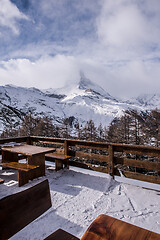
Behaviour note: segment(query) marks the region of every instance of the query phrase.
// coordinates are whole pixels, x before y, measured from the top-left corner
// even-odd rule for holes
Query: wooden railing
[[[134,145],[118,144],[99,142],[86,141],[54,138],[32,136],[30,137],[24,137],[5,139],[0,139],[0,145],[11,142],[26,142],[29,144],[31,144],[55,147],[57,153],[60,153],[72,156],[72,161],[70,161],[70,165],[86,168],[98,171],[107,173],[113,176],[122,174],[126,177],[139,180],[144,181],[160,184],[160,147],[155,147]]]

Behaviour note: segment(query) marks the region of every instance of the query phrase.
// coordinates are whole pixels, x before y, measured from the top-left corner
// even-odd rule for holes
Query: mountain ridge
[[[23,116],[29,113],[36,117],[40,117],[47,116],[51,118],[54,124],[61,124],[65,118],[73,117],[75,121],[79,121],[80,124],[84,124],[91,119],[94,121],[97,127],[100,123],[105,126],[108,126],[114,117],[119,117],[123,114],[125,110],[130,109],[135,109],[138,111],[143,111],[150,110],[160,105],[160,95],[152,94],[154,95],[147,98],[147,95],[146,95],[125,101],[117,99],[111,95],[98,85],[87,79],[83,73],[81,73],[78,83],[58,89],[51,89],[41,90],[37,88],[27,88],[10,85],[0,86],[0,128],[1,132],[3,129],[11,124],[15,127],[19,125]]]

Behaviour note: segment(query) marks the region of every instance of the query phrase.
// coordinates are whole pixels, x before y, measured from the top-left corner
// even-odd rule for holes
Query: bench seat
[[[69,233],[61,229],[59,229],[53,233],[43,240],[80,240],[80,239]]]
[[[6,163],[1,163],[0,166],[8,168],[10,168],[14,169],[28,172],[29,171],[38,167],[38,166],[26,164],[24,163],[12,162],[8,162]]]
[[[8,162],[6,163],[1,163],[0,166],[2,167],[14,169],[18,170],[18,179],[19,187],[27,183],[29,182],[27,181],[34,179],[35,177],[34,178],[35,171],[33,171],[39,168],[39,166],[31,165],[23,163],[13,162]]]
[[[80,240],[160,240],[160,234],[156,233],[150,231],[128,223],[118,219],[102,214],[95,219],[88,228]],[[78,240],[78,238],[65,231],[61,229],[59,229],[53,233],[43,240],[64,240],[62,239],[69,240]]]
[[[155,233],[148,230],[128,223],[110,216],[102,214],[103,215],[98,216],[91,224],[82,237],[81,240],[160,240],[160,234]]]
[[[63,163],[69,170],[69,159],[72,157],[64,154],[48,153],[50,154],[46,154],[46,156],[45,154],[46,160],[50,160],[55,161],[56,165],[56,171],[61,170],[59,169],[63,169]]]
[[[0,200],[0,239],[3,240],[9,239],[14,235],[33,221],[39,217],[45,212],[52,206],[50,192],[48,179],[43,181],[23,191],[9,195],[1,199]],[[16,236],[15,239],[17,239]],[[38,226],[41,227],[43,226]]]

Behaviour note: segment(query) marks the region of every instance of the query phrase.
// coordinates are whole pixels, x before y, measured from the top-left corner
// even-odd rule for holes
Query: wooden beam
[[[14,142],[18,143],[25,142],[26,142],[28,137],[17,137],[13,138],[8,138],[0,139],[0,145],[7,143]]]
[[[160,171],[160,162],[152,162],[141,160],[142,161],[134,159],[123,158],[119,158],[115,157],[115,164],[123,164],[121,165],[136,167],[143,168],[151,170]]]
[[[123,175],[128,178],[137,179],[135,180],[145,181],[153,183],[160,184],[160,177],[156,176],[147,175],[134,172],[124,171],[122,171]]]
[[[108,168],[109,170],[108,171],[111,176],[114,177],[114,155],[113,146],[111,145],[110,144],[108,148],[109,158],[108,156],[109,162]]]
[[[55,143],[63,143],[64,144],[65,139],[58,138],[46,137],[32,136],[31,137],[31,138],[33,142],[44,141]]]
[[[49,141],[45,141],[41,140],[43,141],[37,141],[40,143],[48,144],[55,145],[59,145],[64,146],[64,143],[55,142]]]
[[[121,145],[117,144],[118,145],[114,144],[113,147],[114,145],[115,152],[121,152],[139,155],[144,155],[151,156],[160,157],[160,148],[156,147],[144,146],[126,145],[125,144]]]
[[[95,161],[102,162],[108,162],[108,156],[99,154],[87,153],[86,153],[79,151],[72,151],[68,153],[71,154],[69,155],[79,158],[81,158],[81,160],[83,159]]]

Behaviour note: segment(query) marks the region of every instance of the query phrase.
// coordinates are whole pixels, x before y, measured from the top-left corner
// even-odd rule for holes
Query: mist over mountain
[[[39,117],[47,116],[51,118],[54,124],[58,125],[62,123],[65,118],[73,117],[75,123],[77,120],[80,124],[84,124],[88,121],[92,119],[97,127],[100,123],[104,126],[108,126],[115,117],[119,117],[128,109],[135,109],[139,111],[146,111],[160,106],[160,95],[155,94],[151,95],[142,95],[134,99],[130,99],[127,101],[119,100],[112,96],[101,87],[85,77],[85,75],[81,71],[79,80],[77,83],[58,89],[54,89],[40,90],[36,88],[27,88],[10,85],[0,86],[0,131],[9,126],[18,127],[22,119],[26,114],[30,113],[34,116]]]

